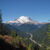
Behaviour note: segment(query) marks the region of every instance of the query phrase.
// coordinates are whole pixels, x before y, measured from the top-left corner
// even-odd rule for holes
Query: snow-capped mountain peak
[[[31,19],[27,16],[22,16],[20,17],[16,20],[22,23],[25,23],[30,22],[33,20]]]
[[[20,16],[17,20],[13,21],[9,21],[8,23],[18,23],[22,24],[26,23],[30,23],[39,24],[37,22],[33,21],[30,17],[26,16]]]
[[[27,16],[20,16],[19,19],[24,20],[29,20],[31,19]]]

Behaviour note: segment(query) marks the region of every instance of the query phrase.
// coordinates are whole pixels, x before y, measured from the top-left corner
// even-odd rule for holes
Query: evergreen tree
[[[39,50],[39,46],[37,45],[35,45],[34,50]]]
[[[16,37],[17,35],[16,30],[11,30],[10,36]]]
[[[46,50],[46,48],[44,40],[42,42],[42,46],[41,50]]]
[[[0,34],[2,34],[2,22],[1,13],[1,9],[0,11]]]
[[[50,44],[50,23],[48,26],[48,30],[47,34],[48,38],[48,44],[49,44]],[[47,50],[50,50],[50,45],[49,45],[48,46]]]
[[[1,35],[5,35],[6,33],[6,31],[2,22],[2,18],[1,11],[0,9],[0,33]]]

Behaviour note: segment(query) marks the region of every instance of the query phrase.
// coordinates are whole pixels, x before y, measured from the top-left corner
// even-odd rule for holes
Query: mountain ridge
[[[6,23],[20,30],[21,31],[28,32],[32,32],[37,29],[44,25],[49,23],[50,22],[46,23],[48,22],[44,23],[46,22],[42,23],[39,23],[31,19],[30,17],[26,16],[20,16],[19,18],[13,21],[8,21],[10,22]]]
[[[38,22],[32,20],[30,17],[26,16],[21,16],[16,20],[12,21],[8,21],[8,23],[21,23],[19,24],[29,23],[38,24]]]
[[[22,24],[26,23],[30,23],[33,24],[31,23],[36,24],[45,24],[50,23],[50,22],[38,22],[33,20],[28,16],[20,16],[20,17],[13,21],[9,21],[6,23],[18,23]]]

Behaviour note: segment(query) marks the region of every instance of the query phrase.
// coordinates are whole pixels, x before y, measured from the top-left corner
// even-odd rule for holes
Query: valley
[[[50,23],[45,22],[47,23],[39,23],[26,16],[22,16],[20,17],[17,19],[13,21],[10,21],[6,24],[8,24],[15,28],[16,29],[18,29],[20,33],[17,33],[19,35],[23,37],[27,38],[34,43],[41,47],[43,42],[42,41],[46,42],[44,43],[46,47],[47,46],[49,45],[48,40],[47,33],[46,33],[48,30],[48,26]],[[14,25],[14,23],[15,23],[15,24]],[[22,32],[20,32],[20,31],[21,31]]]
[[[30,38],[29,39],[34,43],[41,47],[42,47],[42,45],[38,43],[34,40],[32,39],[33,35],[31,34],[30,33]]]
[[[25,50],[27,49],[28,50],[30,48],[31,50],[33,50],[33,49],[35,50],[38,49],[38,50],[41,50],[41,48],[43,48],[43,50],[49,47],[50,42],[48,41],[48,37],[46,32],[48,31],[48,26],[50,23],[45,23],[44,25],[43,23],[38,23],[38,22],[33,21],[32,19],[26,16],[22,16],[18,18],[17,20],[14,21],[10,21],[6,23],[2,23],[2,22],[1,23],[2,23],[2,25],[0,25],[0,27],[2,27],[2,28],[0,28],[0,31],[1,29],[3,30],[1,31],[0,38],[6,41],[7,42],[12,45],[17,49],[17,48],[20,49],[20,46],[21,48],[23,47],[23,48],[25,48]],[[3,34],[3,33],[5,33]],[[2,36],[2,35],[4,35]],[[31,48],[30,47],[31,46]],[[45,48],[45,47],[47,47]],[[26,20],[26,21],[25,20]],[[21,47],[22,46],[22,47]],[[43,47],[44,47],[44,48]],[[32,49],[31,48],[32,48]]]

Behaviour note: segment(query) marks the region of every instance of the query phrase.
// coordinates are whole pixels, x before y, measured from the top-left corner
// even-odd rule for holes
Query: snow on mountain
[[[27,23],[38,24],[37,22],[32,20],[32,19],[27,16],[20,16],[17,20],[13,21],[9,21],[8,23],[15,23],[22,24]]]
[[[19,18],[13,21],[8,21],[10,22],[6,23],[14,27],[15,28],[19,29],[20,31],[27,32],[32,32],[37,29],[40,28],[45,24],[47,23],[39,23],[31,19],[30,17],[26,16],[20,16]]]

